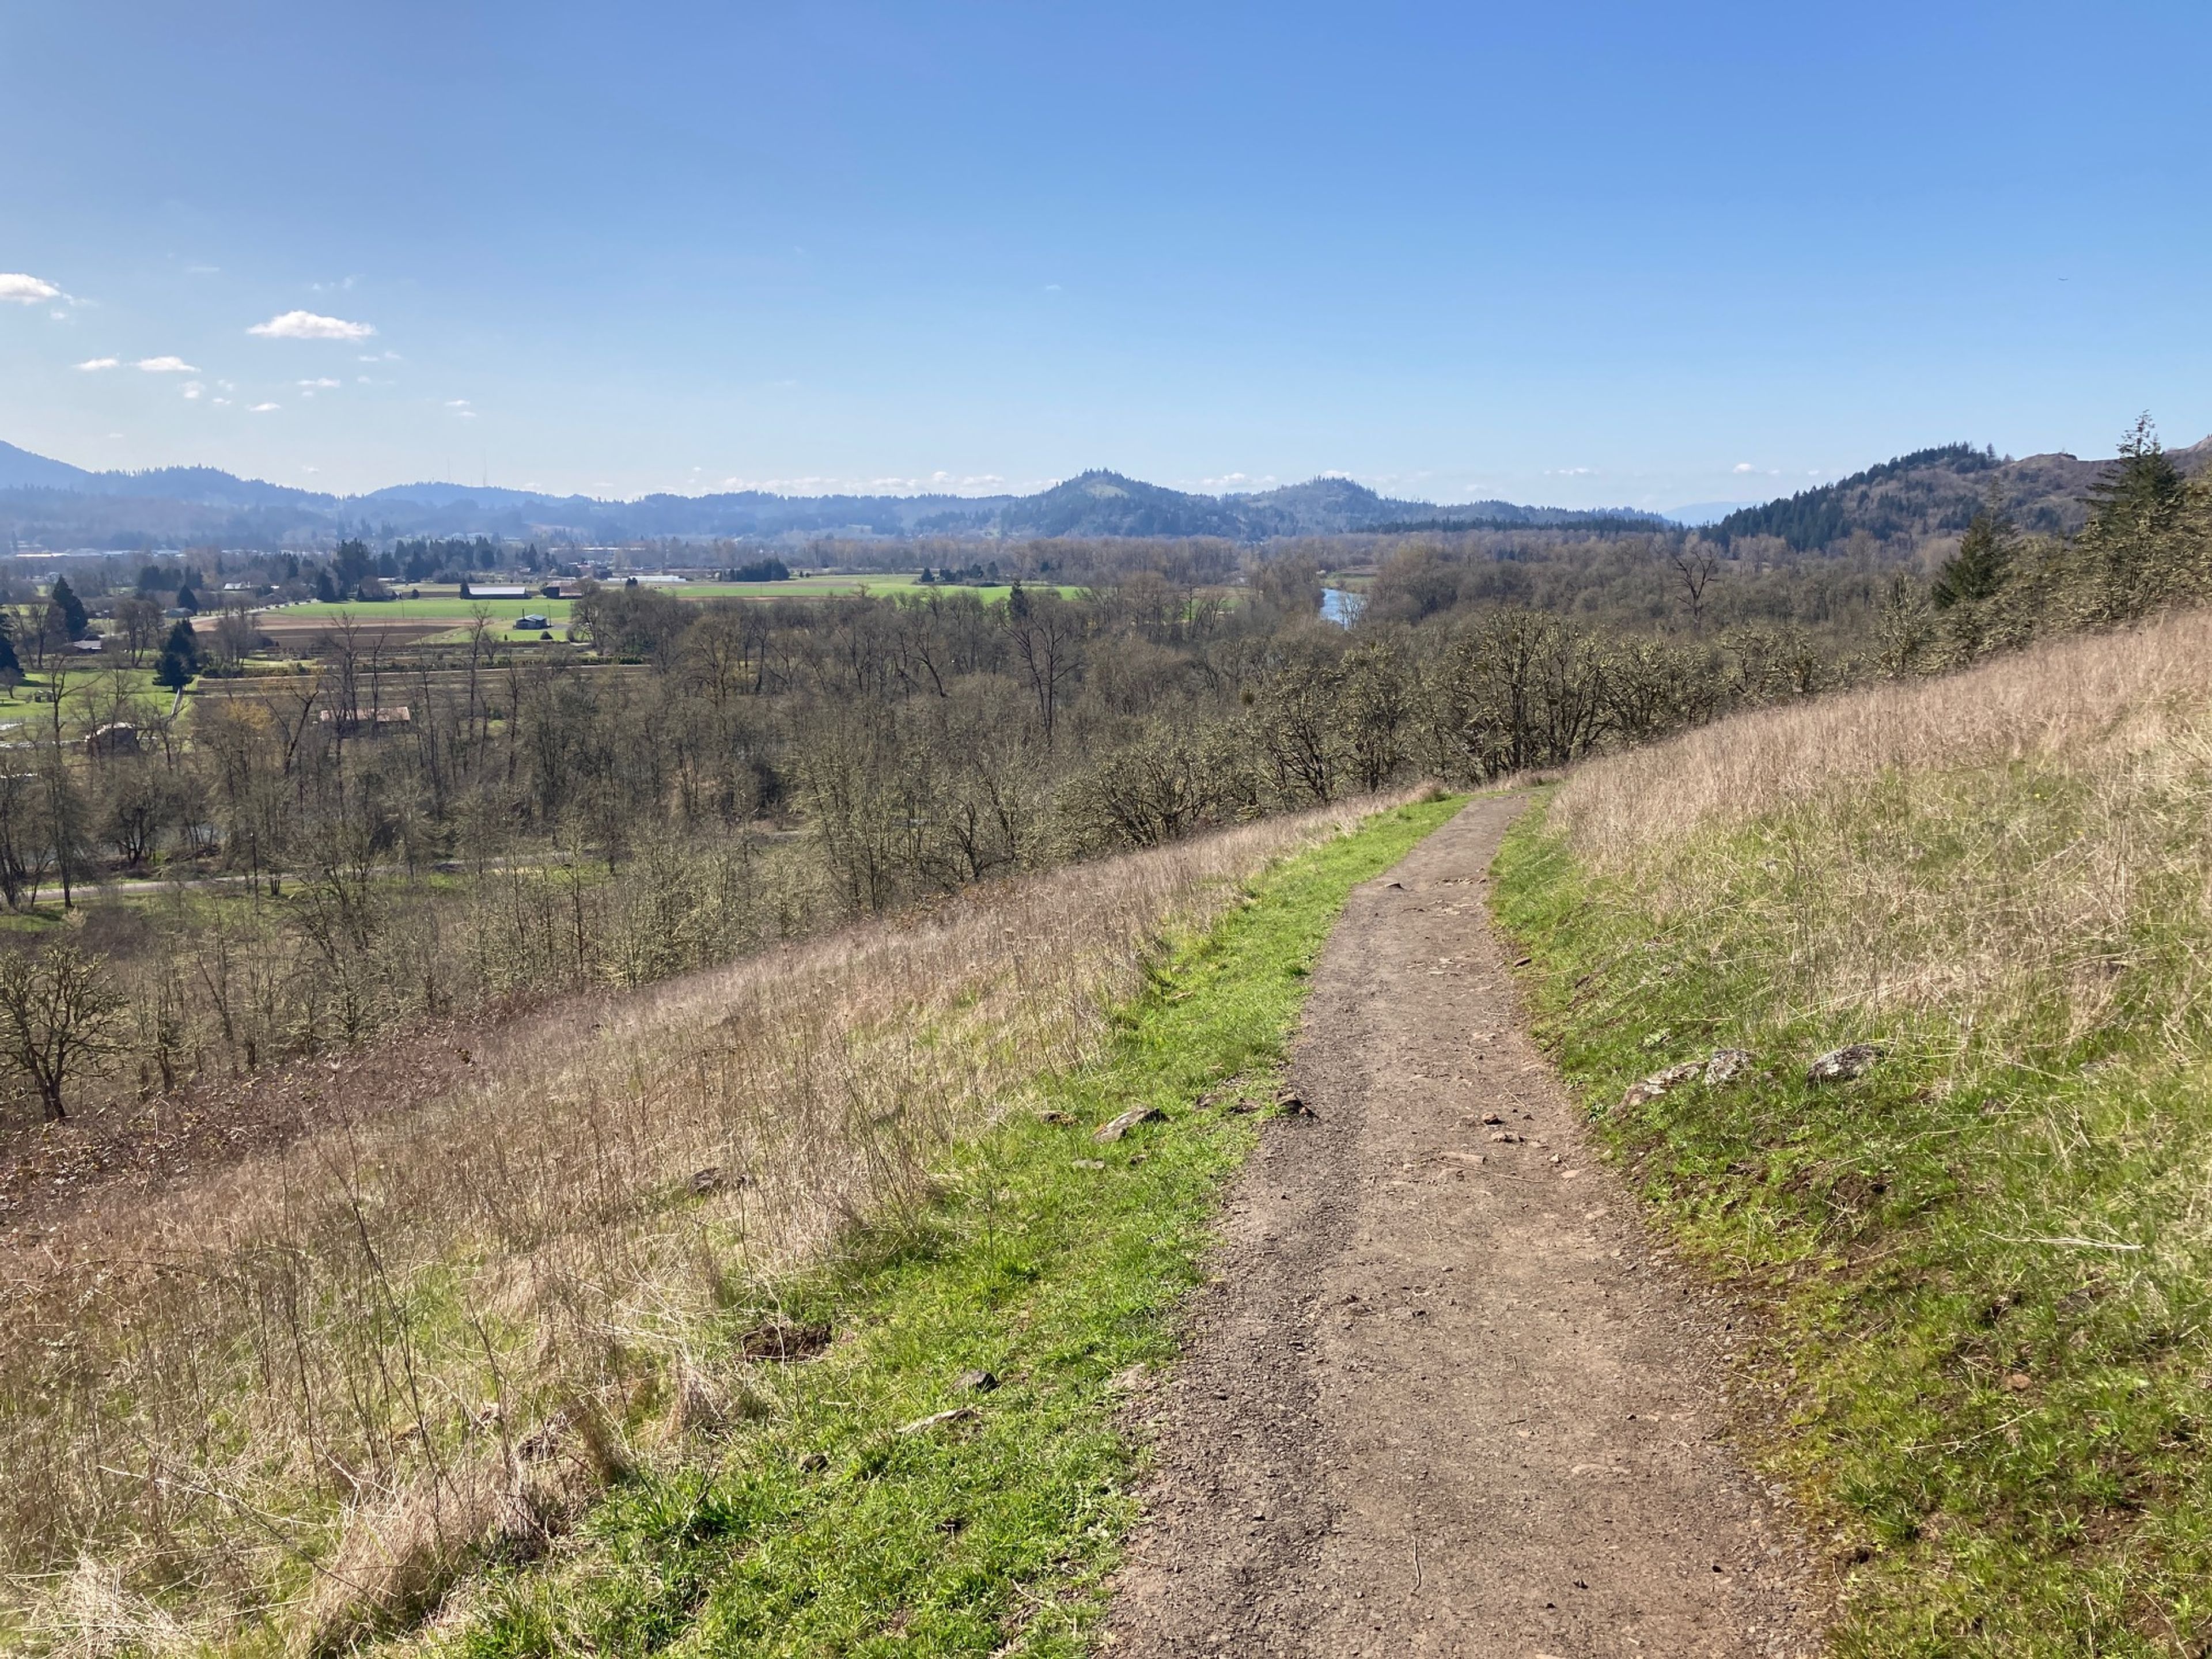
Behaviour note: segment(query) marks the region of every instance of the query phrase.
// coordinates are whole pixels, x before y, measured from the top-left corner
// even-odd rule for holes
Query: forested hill
[[[1751,537],[1777,537],[1800,552],[1828,549],[1861,532],[1880,542],[1962,532],[1996,484],[2014,522],[2028,532],[2071,535],[2083,523],[2088,490],[2110,463],[2057,453],[2015,459],[1960,442],[1912,452],[1829,484],[1725,516],[1705,533],[1724,543]],[[2193,473],[2212,460],[2212,437],[2172,457],[2184,473]]]
[[[945,495],[787,496],[754,490],[693,496],[659,493],[624,502],[433,482],[393,487],[346,498],[240,478],[211,468],[172,468],[141,473],[92,472],[0,442],[0,533],[58,544],[130,546],[153,540],[216,539],[250,544],[300,531],[556,538],[564,531],[592,543],[667,537],[800,538],[816,536],[1215,537],[1248,542],[1280,536],[1346,533],[1450,517],[1492,524],[1595,527],[1624,517],[1489,501],[1452,507],[1386,497],[1346,477],[1328,477],[1262,492],[1216,495],[1176,490],[1103,471],[1091,471],[1035,495],[969,497]],[[1662,521],[1644,515],[1625,515],[1653,528]]]

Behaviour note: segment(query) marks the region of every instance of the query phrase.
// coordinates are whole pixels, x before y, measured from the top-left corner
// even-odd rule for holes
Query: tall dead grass
[[[1591,868],[1638,888],[1664,921],[1711,935],[1711,946],[1762,971],[1778,1006],[1877,1016],[1940,1013],[1959,1036],[2023,1054],[2151,1030],[2176,1051],[2195,1051],[2212,978],[2212,613],[2190,612],[2122,633],[2060,640],[1949,678],[1900,682],[1735,717],[1654,746],[1586,764],[1559,789],[1550,822]]]
[[[927,1191],[945,1152],[1037,1078],[1092,1054],[1172,935],[1208,926],[1267,862],[1344,830],[1381,803],[1368,800],[975,890],[928,912],[768,952],[607,1000],[597,1021],[532,1027],[530,1041],[482,1054],[478,1083],[407,1115],[333,1117],[288,1147],[164,1196],[94,1208],[9,1267],[0,1349],[0,1526],[7,1562],[52,1629],[82,1601],[117,1630],[185,1629],[283,1597],[302,1598],[309,1645],[330,1646],[434,1601],[455,1564],[486,1549],[526,1549],[627,1455],[622,1438],[665,1395],[672,1419],[716,1393],[717,1337],[779,1271]]]

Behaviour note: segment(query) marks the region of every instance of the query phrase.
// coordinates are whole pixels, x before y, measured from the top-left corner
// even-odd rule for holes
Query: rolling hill
[[[1759,506],[1733,511],[1708,528],[1706,534],[1725,543],[1752,537],[1778,537],[1798,551],[1821,550],[1862,533],[1879,541],[1912,540],[1964,531],[1995,483],[2016,523],[2031,532],[2071,535],[2083,522],[2087,492],[2108,463],[2058,452],[2014,459],[1962,442],[1912,452],[1831,483]],[[2172,454],[2180,470],[2191,475],[2212,461],[2212,437]]]

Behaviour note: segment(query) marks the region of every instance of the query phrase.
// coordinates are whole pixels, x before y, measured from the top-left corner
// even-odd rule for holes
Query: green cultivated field
[[[422,598],[334,604],[313,602],[267,609],[258,613],[264,627],[287,632],[350,618],[362,625],[446,622],[454,624],[453,634],[434,636],[434,642],[463,639],[478,609],[486,611],[503,638],[510,636],[514,622],[523,615],[544,615],[556,636],[569,624],[574,602],[567,599],[487,599],[461,597],[453,586],[418,586]],[[726,599],[772,601],[858,594],[876,595],[939,592],[975,595],[987,604],[1002,602],[1011,592],[1010,586],[924,587],[910,572],[884,574],[812,576],[767,583],[697,582],[653,589],[687,601]],[[1082,589],[1065,586],[1056,590],[1065,597],[1074,598]]]

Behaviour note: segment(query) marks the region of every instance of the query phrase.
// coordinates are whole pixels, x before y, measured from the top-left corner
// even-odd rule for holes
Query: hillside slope
[[[1914,541],[1963,532],[1995,485],[2015,522],[2025,531],[2050,535],[2072,535],[2083,526],[2090,490],[2112,463],[2057,453],[2014,459],[1954,443],[1905,454],[1832,483],[1723,516],[1705,532],[1723,544],[1753,537],[1778,537],[1799,552],[1824,549],[1863,534],[1881,541]],[[2171,456],[2183,474],[2192,476],[2212,462],[2212,436]]]
[[[2064,640],[1949,678],[1893,684],[1740,718],[1580,770],[1504,855],[1502,915],[1526,942],[1540,1028],[1613,1146],[1681,1239],[1757,1316],[1741,1355],[1746,1394],[1788,1413],[1766,1455],[1826,1518],[1847,1579],[1839,1652],[1869,1655],[2200,1653],[2212,1626],[2201,1584],[2212,1559],[2212,1242],[2202,1173],[2212,1158],[2212,691],[2203,678],[2212,618],[2200,612],[2125,634]],[[1812,1062],[1855,1042],[1875,1046],[1826,1068]]]
[[[1188,1109],[1225,1078],[1258,1097],[1346,886],[1396,858],[1456,805],[1368,801],[1254,824],[975,890],[924,915],[891,918],[470,1038],[465,1084],[406,1105],[307,1097],[301,1132],[280,1146],[147,1189],[108,1188],[45,1217],[35,1253],[18,1254],[0,1350],[0,1650],[106,1651],[236,1641],[326,1653],[416,1619],[474,1565],[530,1558],[615,1486],[615,1526],[677,1524],[651,1553],[685,1573],[714,1559],[781,1628],[799,1614],[835,1629],[822,1651],[904,1616],[900,1583],[934,1574],[951,1629],[1019,1619],[1032,1580],[1083,1614],[1114,1537],[1097,1481],[1123,1468],[1110,1373],[1162,1349],[1164,1312],[1191,1278],[1212,1183],[1247,1145],[1243,1117]],[[1005,1378],[982,1436],[898,1437],[981,1362]],[[732,1564],[716,1544],[751,1524],[780,1536],[805,1512],[817,1518],[823,1549]],[[1086,1133],[1135,1095],[1184,1119],[1100,1158]],[[703,1509],[702,1480],[733,1448],[741,1467]],[[605,1612],[618,1623],[638,1589],[617,1571]],[[681,1576],[666,1587],[684,1613],[699,1609]]]

